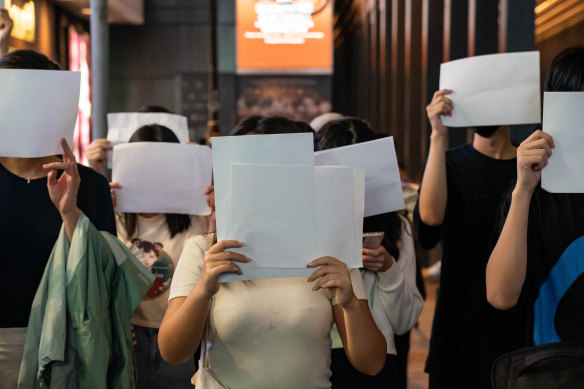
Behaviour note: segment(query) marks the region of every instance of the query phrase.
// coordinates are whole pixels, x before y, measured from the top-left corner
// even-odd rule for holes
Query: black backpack
[[[584,341],[572,341],[570,342],[560,342],[525,348],[501,355],[493,364],[491,376],[493,389],[584,389]]]

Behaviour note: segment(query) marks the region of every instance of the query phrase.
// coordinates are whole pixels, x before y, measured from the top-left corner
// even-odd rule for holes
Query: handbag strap
[[[203,362],[202,368],[208,369],[209,368],[208,351],[207,345],[209,337],[209,317],[205,322],[202,340],[201,341],[201,358]]]

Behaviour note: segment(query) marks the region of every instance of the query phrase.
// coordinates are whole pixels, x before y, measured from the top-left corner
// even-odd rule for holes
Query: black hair
[[[157,142],[180,143],[175,133],[167,127],[156,124],[141,126],[131,137],[129,142]],[[167,226],[170,232],[171,239],[176,235],[184,231],[188,230],[191,224],[191,220],[189,215],[181,214],[165,214]],[[137,221],[137,217],[135,213],[123,213],[122,217],[128,239],[134,235],[136,231]]]
[[[231,130],[230,135],[233,136],[246,135],[250,133],[255,133],[258,126],[258,122],[263,118],[259,115],[254,115],[249,117],[248,117],[240,122]]]
[[[268,134],[276,134],[297,133],[306,132],[304,128],[300,128],[295,122],[283,117],[277,116],[269,116],[267,117],[256,115],[246,118],[241,122],[231,131],[230,135],[238,136],[239,135],[247,135],[251,133],[263,135]]]
[[[575,46],[564,50],[557,55],[552,62],[550,69],[546,75],[544,91],[582,91],[584,87],[584,46]]]
[[[320,138],[318,148],[321,150],[334,148],[374,140],[378,138],[378,137],[366,121],[353,117],[344,117],[326,123],[319,132]]]
[[[151,124],[149,125],[145,125],[141,127],[133,133],[129,141],[130,142],[159,142],[176,143],[180,143],[179,139],[173,131],[167,127],[161,125],[155,124]]]
[[[0,69],[25,69],[48,70],[61,70],[60,65],[56,62],[50,59],[45,55],[39,52],[32,50],[18,50],[7,53],[0,59]]]
[[[319,132],[320,138],[318,150],[323,150],[365,142],[378,139],[379,135],[374,132],[366,121],[353,117],[346,117],[328,122]],[[393,212],[366,217],[364,219],[363,232],[376,232],[383,231],[384,233],[382,244],[387,250],[396,260],[399,258],[400,250],[399,244],[402,236],[402,220],[397,212]]]
[[[307,133],[315,133],[314,129],[306,122],[302,121],[294,121],[294,123],[300,132]]]
[[[165,107],[157,105],[142,105],[137,111],[137,112],[142,113],[174,113],[171,111]]]

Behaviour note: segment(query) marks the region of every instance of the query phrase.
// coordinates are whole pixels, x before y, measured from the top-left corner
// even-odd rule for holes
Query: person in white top
[[[190,382],[194,369],[196,356],[180,366],[171,366],[162,359],[158,347],[158,330],[168,304],[169,288],[183,248],[189,237],[209,232],[209,216],[170,214],[153,214],[117,213],[116,217],[118,238],[128,246],[134,254],[156,277],[155,282],[132,316],[131,322],[133,326],[136,340],[135,349],[136,353],[137,389],[193,388]],[[132,135],[130,142],[148,141],[153,142],[180,142],[175,134],[166,127],[155,124],[141,127]],[[115,203],[115,190],[123,190],[119,183],[111,183],[112,197]]]
[[[386,344],[383,336],[375,324],[367,304],[362,281],[356,269],[349,271],[344,263],[332,257],[317,258],[306,265],[316,270],[309,278],[302,277],[219,283],[219,275],[226,273],[242,273],[237,262],[244,263],[251,260],[228,249],[240,247],[245,243],[231,240],[216,242],[216,235],[194,237],[189,240],[181,257],[171,289],[169,305],[160,329],[159,343],[162,356],[170,363],[182,363],[190,357],[201,341],[205,341],[208,358],[201,357],[203,367],[196,385],[197,389],[224,387],[243,389],[271,388],[286,389],[305,389],[330,388],[330,331],[334,321],[337,326],[348,357],[357,370],[374,376],[384,365]],[[277,119],[284,132],[297,132],[294,124],[284,119]],[[257,129],[256,134],[266,133]]]
[[[380,245],[373,249],[363,248],[363,260],[364,268],[361,272],[371,311],[377,325],[383,334],[387,344],[387,356],[385,366],[379,374],[373,377],[362,374],[352,368],[343,351],[335,329],[330,333],[333,340],[332,361],[332,381],[333,389],[358,389],[395,388],[401,382],[405,382],[405,377],[400,377],[398,373],[394,335],[401,335],[408,332],[417,322],[423,306],[423,299],[416,285],[415,278],[415,253],[411,226],[408,221],[396,212],[366,217],[364,221],[364,232],[384,232],[384,237]],[[319,149],[324,150],[373,140],[378,138],[367,123],[357,118],[347,117],[328,122],[320,132]]]

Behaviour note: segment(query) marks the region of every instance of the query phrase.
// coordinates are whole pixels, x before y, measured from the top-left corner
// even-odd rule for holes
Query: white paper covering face
[[[309,133],[295,134],[257,135],[240,136],[218,137],[213,138],[213,164],[217,230],[218,240],[231,239],[230,221],[231,207],[230,201],[232,180],[232,164],[239,164],[303,165],[308,166],[314,166],[313,147],[313,136]]]
[[[32,158],[62,154],[61,138],[65,138],[72,145],[73,136],[78,110],[80,87],[80,73],[76,72],[45,70],[0,69],[0,140],[0,156],[9,157]]]
[[[584,97],[584,92],[544,92],[544,107],[543,130],[553,137],[555,147],[546,167],[542,170],[541,185],[544,190],[554,193],[584,193]]]
[[[138,142],[114,146],[112,181],[121,184],[123,188],[116,191],[117,199],[116,212],[143,213],[172,213],[196,215],[208,215],[211,211],[207,204],[204,189],[211,184],[212,170],[211,150],[204,146],[157,142]]]
[[[156,124],[164,126],[172,130],[175,134],[181,143],[185,143],[189,142],[189,138],[188,121],[186,117],[180,115],[165,113],[142,113],[132,112],[130,113],[110,113],[107,115],[108,123],[108,129],[107,138],[114,146],[119,144],[128,143],[134,132],[141,127],[147,125]],[[108,155],[108,168],[111,168],[111,152]]]
[[[453,105],[452,117],[442,116],[443,124],[450,127],[459,127],[539,123],[541,119],[540,92],[540,74],[539,51],[485,55],[457,60],[442,64],[440,74],[440,89],[452,89],[452,93],[446,96],[452,100]]]
[[[346,263],[349,268],[362,268],[361,251],[361,235],[363,224],[363,211],[364,175],[360,170],[342,167],[234,165],[233,192],[237,194],[233,199],[231,224],[238,226],[234,239],[244,241],[246,246],[232,251],[240,252],[252,258],[252,262],[239,264],[244,275],[226,274],[221,276],[221,282],[250,279],[304,276],[311,275],[314,269],[307,269],[306,264],[312,260],[324,256],[332,256]],[[301,184],[304,188],[291,188]],[[256,185],[261,179],[262,185]]]
[[[365,217],[404,209],[405,205],[393,137],[388,137],[377,140],[321,151],[315,153],[315,165],[320,166],[344,166],[363,169],[365,173]]]

